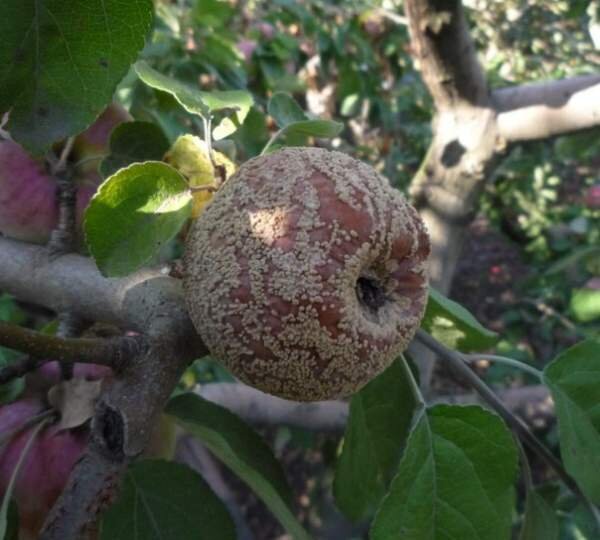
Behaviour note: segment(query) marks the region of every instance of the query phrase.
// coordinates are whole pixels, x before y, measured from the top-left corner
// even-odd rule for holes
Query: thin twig
[[[397,14],[392,11],[383,8],[379,8],[375,10],[377,14],[389,20],[398,25],[408,26],[408,19],[405,17]]]
[[[551,306],[539,300],[527,298],[522,299],[522,304],[530,305],[534,307],[541,313],[547,316],[554,317],[567,329],[579,335],[579,332],[576,325],[566,317],[557,311]]]
[[[49,251],[54,257],[75,251],[75,244],[77,235],[76,228],[76,211],[77,189],[76,185],[68,178],[62,177],[58,177],[58,190],[59,220],[56,228],[52,230],[48,246]]]
[[[65,171],[68,158],[73,148],[75,137],[69,137],[66,141],[65,145],[62,149],[59,159],[53,165],[51,169],[51,173],[53,176]]]
[[[73,168],[76,169],[80,168],[83,165],[92,161],[100,161],[108,157],[110,155],[108,154],[99,154],[91,156],[82,159],[78,161],[73,164]]]
[[[61,362],[67,362],[88,363],[109,366],[116,370],[120,369],[128,359],[139,353],[142,347],[142,336],[127,336],[115,338],[100,339],[94,338],[63,338],[42,333],[16,325],[0,321],[0,345],[23,352],[37,358],[48,358]]]
[[[76,250],[77,228],[76,222],[77,218],[77,187],[66,171],[67,160],[73,147],[75,138],[70,136],[63,148],[58,162],[52,169],[52,174],[57,176],[59,215],[57,226],[52,230],[48,246],[49,253],[54,257],[66,254]],[[61,338],[74,338],[80,335],[80,331],[84,325],[81,319],[72,312],[67,311],[58,313],[58,323],[57,336]],[[62,380],[70,380],[73,375],[73,362],[64,361],[60,366]]]
[[[9,132],[5,130],[5,127],[8,122],[9,118],[9,112],[5,112],[0,119],[0,140],[11,140],[11,138]]]
[[[408,362],[404,355],[401,355],[401,365],[406,375],[418,408],[425,409],[426,406],[426,402],[418,383],[415,378]]]
[[[552,469],[568,488],[585,501],[585,497],[574,480],[565,470],[562,465],[554,456],[539,440],[530,430],[528,426],[518,417],[512,414],[489,387],[474,373],[465,361],[463,355],[446,347],[421,329],[417,331],[416,339],[448,363],[462,376],[467,379],[470,384],[480,395],[485,402],[493,408],[536,454]]]
[[[537,369],[523,362],[507,357],[497,355],[483,354],[463,354],[464,359],[468,361],[486,360],[491,362],[495,362],[507,365],[528,372],[540,380],[542,380],[542,373]]]
[[[74,338],[80,336],[85,324],[81,318],[68,311],[58,313],[58,327],[55,335],[60,338]],[[73,376],[74,362],[64,361],[60,366],[61,376],[63,380],[70,380]]]
[[[197,192],[208,192],[213,193],[219,190],[216,186],[208,185],[203,185],[201,186],[190,186],[190,192],[194,193]]]
[[[33,371],[42,365],[46,361],[27,355],[19,360],[14,361],[0,369],[0,385],[5,384],[12,380],[23,376],[32,371]]]
[[[533,491],[534,487],[533,476],[532,472],[527,455],[521,441],[513,431],[513,439],[517,448],[519,452],[520,459],[523,476],[526,489],[527,493]]]

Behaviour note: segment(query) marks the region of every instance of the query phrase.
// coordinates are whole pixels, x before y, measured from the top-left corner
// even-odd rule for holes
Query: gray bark
[[[87,537],[94,530],[99,514],[116,498],[121,478],[129,463],[143,451],[165,403],[189,362],[207,353],[188,316],[179,281],[167,276],[159,269],[143,270],[125,278],[111,279],[103,277],[90,259],[77,255],[50,256],[46,248],[0,238],[0,289],[19,298],[58,311],[67,311],[87,320],[109,322],[125,330],[136,330],[145,336],[145,346],[138,355],[129,359],[100,397],[92,423],[91,441],[85,454],[75,467],[62,495],[48,517],[41,535],[42,540],[76,540]]]
[[[477,213],[479,199],[487,179],[512,142],[549,137],[600,125],[600,75],[589,76],[491,91],[488,86],[469,33],[460,0],[441,2],[437,0],[405,0],[405,9],[408,20],[415,63],[434,101],[436,111],[433,122],[433,139],[425,159],[412,181],[409,193],[429,229],[432,243],[430,266],[430,283],[444,294],[449,292],[468,226]],[[410,350],[420,366],[422,390],[428,392],[433,366],[433,355],[418,344],[414,344]]]

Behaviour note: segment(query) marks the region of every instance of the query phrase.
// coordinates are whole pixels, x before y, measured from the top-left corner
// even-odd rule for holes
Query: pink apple
[[[19,540],[27,540],[36,538],[47,514],[63,490],[72,468],[84,451],[88,437],[88,428],[59,431],[55,425],[48,425],[39,432],[30,447],[20,466],[14,487],[13,496],[18,508],[20,532]],[[15,434],[0,450],[0,493],[5,493],[14,470],[35,428],[31,426]],[[28,398],[0,407],[0,437],[10,432],[44,410],[44,406],[41,400],[34,398]]]
[[[43,160],[37,160],[32,157],[18,144],[9,140],[2,140],[0,144],[0,233],[8,237],[32,243],[44,243],[48,241],[51,231],[56,227],[58,219],[58,208],[56,198],[57,182],[48,172]],[[77,225],[80,232],[84,211],[102,179],[97,171],[100,157],[108,152],[110,135],[115,126],[125,121],[131,120],[129,113],[119,105],[111,104],[88,129],[76,137],[70,159],[81,164],[76,169],[77,197]]]
[[[585,202],[586,206],[590,209],[596,210],[600,209],[600,183],[592,186],[588,189],[586,193]]]

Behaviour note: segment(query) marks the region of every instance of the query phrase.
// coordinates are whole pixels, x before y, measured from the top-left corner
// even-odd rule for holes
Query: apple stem
[[[58,190],[57,197],[59,209],[59,215],[57,227],[52,230],[48,246],[49,251],[52,256],[56,256],[61,255],[75,251],[76,235],[76,211],[77,189],[75,185],[70,179],[60,176],[57,179]]]

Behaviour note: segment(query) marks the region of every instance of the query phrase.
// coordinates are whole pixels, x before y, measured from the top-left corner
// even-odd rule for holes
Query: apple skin
[[[0,233],[13,239],[40,244],[46,243],[58,222],[58,207],[56,199],[57,181],[48,172],[43,160],[37,160],[32,157],[18,144],[9,140],[2,140],[0,144]],[[104,155],[108,152],[110,136],[113,129],[121,123],[133,119],[121,105],[111,104],[88,129],[76,137],[70,159],[78,163],[75,180],[77,187],[76,218],[80,239],[84,212],[102,179],[98,171],[98,159],[86,159]]]
[[[18,240],[35,243],[43,243],[48,240],[50,232],[56,225],[58,218],[58,210],[55,197],[57,187],[56,180],[52,178],[46,173],[43,162],[35,160],[27,154],[23,148],[13,141],[5,140],[0,142],[0,233]]]
[[[19,540],[28,540],[37,538],[46,516],[63,490],[73,467],[85,450],[89,437],[89,424],[66,430],[59,430],[57,425],[48,424],[38,433],[21,465],[14,488],[13,497],[18,507],[19,519]],[[0,438],[27,422],[31,418],[47,409],[44,398],[51,387],[61,381],[59,362],[49,362],[26,376],[26,386],[22,399],[0,407]],[[15,434],[0,450],[0,494],[5,491],[18,461],[35,428],[35,424]],[[74,377],[90,380],[107,379],[113,375],[109,367],[87,364],[74,364]]]
[[[600,210],[600,183],[588,188],[585,198],[585,203],[587,207],[592,210]]]
[[[427,261],[431,245],[425,226],[414,208],[371,167],[347,155],[318,148],[288,147],[247,161],[222,186],[189,230],[183,260],[183,287],[190,318],[213,357],[223,362],[233,375],[264,392],[295,401],[316,401],[350,396],[383,370],[405,349],[420,325],[427,299]]]
[[[21,465],[14,487],[13,496],[18,508],[19,518],[19,540],[32,540],[37,538],[47,515],[62,492],[74,466],[86,449],[90,434],[89,423],[72,429],[59,430],[56,424],[43,427],[38,433]],[[50,388],[61,381],[60,366],[58,362],[49,362],[26,376],[26,386],[22,399],[0,407],[0,439],[48,408],[44,398]],[[5,492],[22,453],[35,428],[35,424],[14,434],[0,449],[0,494]],[[177,429],[172,419],[163,414],[154,428],[150,442],[142,457],[149,458],[172,459],[175,449]],[[108,367],[89,364],[75,364],[73,372],[74,378],[110,381],[113,372]]]
[[[36,538],[47,514],[62,491],[73,466],[82,454],[86,446],[89,434],[87,428],[59,431],[56,426],[48,425],[38,433],[22,463],[14,486],[13,497],[17,505],[19,514],[20,540],[27,540]],[[0,494],[5,492],[16,465],[36,426],[32,426],[16,434],[2,449],[0,456]],[[29,398],[0,407],[0,435],[7,433],[43,410],[44,406],[41,400],[34,398]]]
[[[122,123],[132,121],[133,119],[129,112],[120,105],[116,103],[111,103],[99,116],[91,126],[77,136],[75,139],[72,151],[74,161],[79,162],[88,158],[93,158],[103,156],[108,153],[110,138],[113,129]],[[99,160],[92,159],[81,164],[78,168],[78,173],[85,175],[89,173],[97,173]]]
[[[238,50],[244,58],[246,62],[250,62],[253,54],[258,45],[256,41],[248,39],[242,39],[237,42],[236,46]]]

